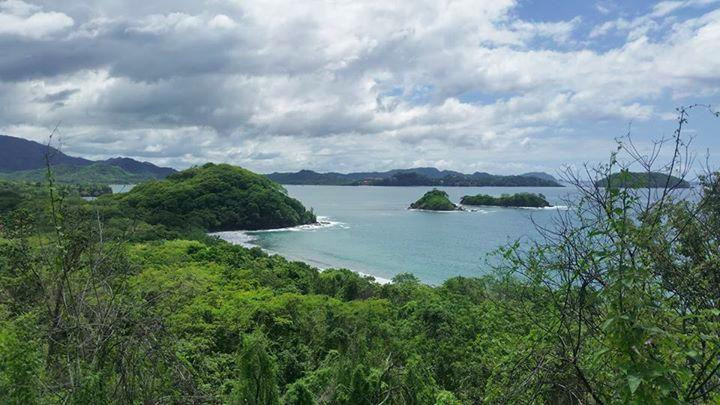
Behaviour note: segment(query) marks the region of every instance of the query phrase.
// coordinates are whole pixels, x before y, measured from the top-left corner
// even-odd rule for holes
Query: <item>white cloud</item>
[[[50,31],[6,50],[0,60],[0,132],[36,137],[61,120],[68,151],[88,155],[128,155],[181,167],[209,160],[233,162],[263,171],[309,168],[329,170],[383,169],[425,163],[461,170],[520,170],[560,164],[568,159],[604,156],[613,137],[603,133],[593,138],[576,134],[578,127],[666,118],[667,106],[657,106],[661,97],[683,98],[689,94],[717,95],[720,82],[720,11],[711,11],[680,20],[672,13],[709,0],[669,2],[640,19],[613,20],[595,28],[590,36],[597,39],[616,29],[628,34],[625,43],[602,52],[576,37],[583,17],[554,22],[521,20],[516,13],[517,1],[480,2],[469,0],[293,2],[285,0],[254,2],[217,0],[197,6],[197,2],[132,2],[133,7],[101,1],[81,14],[73,14],[75,7],[48,10],[16,1],[1,12],[23,21],[39,14],[71,15],[80,23],[61,38],[53,39]],[[650,38],[659,25],[666,31],[660,38]]]
[[[236,22],[231,18],[226,15],[222,14],[218,14],[209,21],[208,24],[211,28],[229,29],[233,29],[237,26]]]
[[[718,0],[672,0],[668,1],[662,1],[657,3],[653,8],[649,16],[654,18],[666,16],[680,9],[692,7],[702,7],[718,3]]]
[[[41,38],[62,31],[74,25],[74,20],[64,13],[54,12],[43,12],[40,7],[36,6],[17,0],[9,0],[4,2],[0,3],[0,35],[14,35],[35,38]]]

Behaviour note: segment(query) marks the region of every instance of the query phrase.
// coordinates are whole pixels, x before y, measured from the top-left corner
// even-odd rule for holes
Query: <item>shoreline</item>
[[[371,277],[379,284],[383,285],[393,283],[390,279],[377,276],[348,267],[339,266],[335,266],[308,258],[298,257],[267,249],[253,242],[257,240],[254,234],[277,232],[287,232],[310,231],[318,229],[322,229],[345,226],[344,223],[330,220],[326,217],[319,216],[317,224],[308,224],[291,227],[249,231],[250,230],[225,231],[208,233],[208,235],[217,237],[229,243],[242,246],[246,248],[258,248],[271,255],[278,255],[290,261],[297,261],[302,262],[316,268],[321,272],[328,269],[347,269],[362,276]]]

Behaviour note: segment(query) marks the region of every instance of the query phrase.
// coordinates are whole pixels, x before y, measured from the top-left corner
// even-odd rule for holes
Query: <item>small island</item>
[[[447,193],[438,189],[434,189],[424,194],[422,198],[411,204],[409,208],[412,209],[439,211],[451,211],[460,210],[460,208],[450,201]]]
[[[653,172],[631,172],[627,170],[620,171],[622,172],[612,174],[607,177],[595,182],[595,186],[610,188],[663,188],[667,187],[672,188],[691,188],[691,184],[682,179],[665,173]]]
[[[517,193],[512,195],[504,194],[499,197],[495,197],[481,194],[473,196],[466,196],[462,197],[461,202],[462,205],[471,205],[498,206],[505,207],[538,208],[551,207],[551,205],[545,198],[544,194],[524,193]]]

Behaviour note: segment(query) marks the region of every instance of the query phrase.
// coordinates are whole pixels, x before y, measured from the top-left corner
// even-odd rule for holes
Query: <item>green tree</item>
[[[231,397],[231,403],[247,405],[266,405],[279,404],[279,399],[275,361],[269,353],[267,348],[268,342],[266,337],[260,332],[255,332],[243,338],[243,347],[237,359],[239,376]]]

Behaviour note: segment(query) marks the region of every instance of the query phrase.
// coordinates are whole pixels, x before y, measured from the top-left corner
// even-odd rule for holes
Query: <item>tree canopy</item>
[[[165,180],[151,181],[137,185],[130,192],[108,197],[104,201],[109,202],[114,201],[126,207],[137,217],[150,224],[161,224],[168,227],[179,228],[194,226],[209,231],[234,230],[253,230],[289,227],[316,222],[315,215],[295,199],[291,198],[281,186],[262,176],[241,168],[223,164],[209,164],[199,167],[194,167],[168,176]]]
[[[490,206],[513,207],[532,207],[539,208],[551,206],[543,194],[525,193],[517,193],[512,195],[504,194],[499,197],[495,197],[488,195],[479,194],[474,196],[463,196],[460,202],[463,205],[481,205]]]

